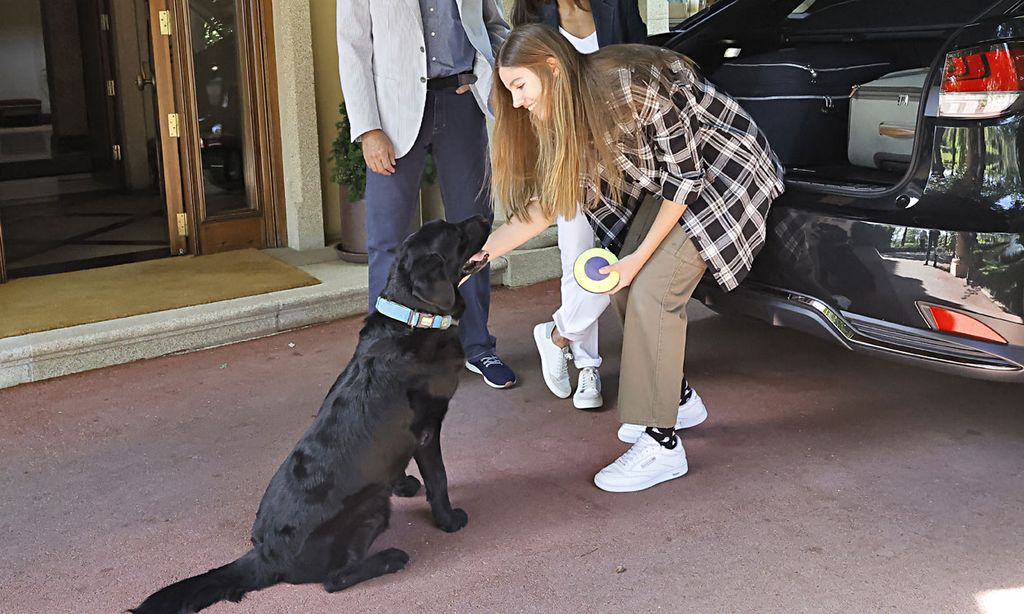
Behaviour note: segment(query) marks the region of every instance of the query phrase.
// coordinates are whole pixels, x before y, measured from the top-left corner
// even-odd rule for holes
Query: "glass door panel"
[[[249,158],[249,114],[244,83],[245,67],[239,41],[243,39],[235,0],[189,0],[189,19],[191,38],[191,55],[194,73],[197,128],[200,144],[205,220],[251,210],[254,206],[247,192],[247,162]]]

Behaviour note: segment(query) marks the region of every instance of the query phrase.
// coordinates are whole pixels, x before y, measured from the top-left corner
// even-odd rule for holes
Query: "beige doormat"
[[[11,280],[0,286],[0,338],[137,315],[318,284],[319,280],[302,271],[257,250],[247,249],[203,256],[183,256],[74,272]]]

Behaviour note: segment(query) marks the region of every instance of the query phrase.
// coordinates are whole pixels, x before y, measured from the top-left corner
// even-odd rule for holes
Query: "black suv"
[[[697,295],[715,311],[746,314],[818,335],[855,350],[975,377],[1024,383],[1024,184],[1020,175],[1024,156],[1024,5],[1023,1],[961,0],[721,0],[651,41],[692,57],[712,81],[739,100],[761,126],[786,167],[786,192],[772,206],[765,246],[746,281],[735,291],[725,294],[710,279],[701,284]],[[902,123],[888,118],[903,113]]]

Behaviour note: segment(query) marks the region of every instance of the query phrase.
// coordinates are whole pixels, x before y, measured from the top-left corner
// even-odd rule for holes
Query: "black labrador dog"
[[[328,592],[338,591],[372,578],[401,570],[409,560],[405,552],[392,548],[367,555],[373,541],[389,526],[390,495],[413,496],[419,491],[420,481],[404,472],[414,457],[426,485],[426,493],[435,523],[446,532],[456,532],[467,524],[467,513],[451,507],[440,445],[440,429],[450,401],[456,391],[465,356],[455,327],[444,327],[462,315],[465,306],[458,289],[470,258],[482,248],[491,226],[479,216],[454,225],[440,220],[428,223],[402,243],[381,297],[409,309],[411,324],[377,312],[366,318],[353,358],[330,389],[315,420],[271,480],[258,509],[251,537],[253,548],[234,562],[161,589],[132,611],[138,614],[182,614],[196,612],[222,600],[239,601],[246,593],[281,583],[321,583]]]

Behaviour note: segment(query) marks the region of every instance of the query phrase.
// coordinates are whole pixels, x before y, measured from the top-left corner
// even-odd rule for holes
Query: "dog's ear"
[[[451,280],[446,277],[444,260],[436,254],[428,254],[414,260],[409,270],[412,283],[412,294],[417,298],[427,303],[438,307],[443,311],[449,311],[455,306],[455,287]]]

